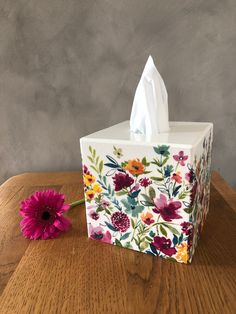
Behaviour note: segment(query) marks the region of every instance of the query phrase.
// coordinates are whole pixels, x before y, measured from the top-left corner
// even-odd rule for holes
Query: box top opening
[[[147,145],[166,144],[174,145],[189,148],[196,145],[213,125],[208,122],[169,122],[170,128],[169,132],[150,136],[140,134],[136,134],[130,131],[129,121],[128,120],[115,125],[91,134],[81,138],[82,141],[94,141],[99,142],[124,144],[135,145]]]

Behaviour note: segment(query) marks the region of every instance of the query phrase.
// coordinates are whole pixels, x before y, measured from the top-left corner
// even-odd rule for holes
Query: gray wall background
[[[129,118],[135,89],[147,58],[151,53],[166,84],[169,97],[170,120],[203,121],[212,121],[214,125],[214,137],[213,168],[219,171],[232,185],[236,186],[235,166],[236,158],[236,35],[236,4],[234,0],[145,1],[141,0],[120,1],[36,0],[22,0],[14,1],[0,0],[0,183],[13,175],[28,171],[75,170],[80,168],[79,137],[109,126]]]

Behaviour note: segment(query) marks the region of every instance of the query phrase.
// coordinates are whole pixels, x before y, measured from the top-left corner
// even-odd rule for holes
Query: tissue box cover
[[[170,132],[149,137],[139,134],[130,133],[128,120],[119,124],[84,137],[80,139],[83,167],[83,174],[88,232],[88,236],[92,239],[149,254],[184,263],[191,262],[198,239],[205,221],[209,206],[211,149],[213,125],[209,123],[185,122],[170,122]]]

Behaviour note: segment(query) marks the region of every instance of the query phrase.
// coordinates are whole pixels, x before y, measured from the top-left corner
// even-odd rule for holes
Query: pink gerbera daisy
[[[45,191],[40,191],[36,192],[29,197],[21,202],[20,214],[23,218],[20,224],[23,235],[27,238],[32,239],[45,239],[54,238],[58,236],[61,232],[66,231],[70,228],[71,224],[69,220],[63,216],[64,212],[68,210],[71,206],[64,203],[65,199],[64,195],[59,193],[54,190],[49,190]]]

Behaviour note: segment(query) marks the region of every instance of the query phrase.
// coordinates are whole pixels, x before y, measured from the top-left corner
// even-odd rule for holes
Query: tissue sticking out
[[[149,56],[136,90],[134,98],[133,103],[130,120],[130,130],[135,133],[149,135],[168,132],[169,128],[168,101],[168,97],[165,85],[163,80],[161,76],[157,70],[151,56]]]

